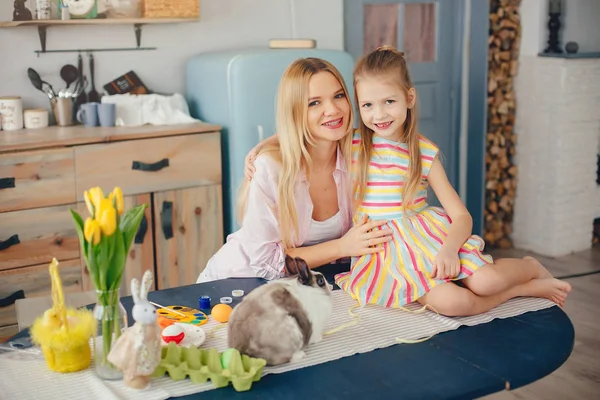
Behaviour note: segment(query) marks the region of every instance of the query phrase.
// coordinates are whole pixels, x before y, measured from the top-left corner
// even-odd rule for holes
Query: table
[[[282,374],[271,374],[264,377],[247,392],[237,393],[231,386],[176,399],[290,399],[294,398],[311,399],[380,399],[400,398],[405,399],[471,399],[507,389],[515,389],[547,376],[563,364],[571,353],[574,342],[574,327],[566,315],[558,306],[527,313],[507,319],[496,319],[488,323],[442,333],[423,343],[406,345],[397,345]],[[165,305],[177,304],[197,307],[199,295],[208,295],[215,299],[231,294],[232,289],[243,289],[246,293],[266,282],[257,278],[236,278],[202,284],[197,284],[148,293],[149,300]],[[330,282],[333,275],[343,269],[343,264],[322,270]],[[122,302],[129,314],[133,305],[131,297],[123,297]],[[14,337],[22,337],[29,334],[26,330]]]

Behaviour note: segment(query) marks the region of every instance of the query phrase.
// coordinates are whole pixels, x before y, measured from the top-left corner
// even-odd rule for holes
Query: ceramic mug
[[[88,127],[94,127],[99,125],[98,116],[98,104],[100,104],[96,102],[92,102],[88,103],[81,104],[80,108],[77,113],[76,117],[78,121]]]
[[[106,127],[110,127],[115,126],[116,120],[116,103],[99,103],[97,109],[100,126]]]

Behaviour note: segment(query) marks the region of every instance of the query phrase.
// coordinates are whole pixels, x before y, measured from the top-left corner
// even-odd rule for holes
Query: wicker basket
[[[199,0],[142,0],[142,16],[145,18],[194,18],[199,17]]]

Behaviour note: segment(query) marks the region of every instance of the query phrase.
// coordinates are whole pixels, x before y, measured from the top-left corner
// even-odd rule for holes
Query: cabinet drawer
[[[18,290],[24,290],[26,298],[45,296],[49,296],[51,292],[51,283],[48,268],[49,263],[24,268],[20,268],[6,271],[0,271],[0,298],[6,297]],[[79,259],[75,260],[64,261],[59,263],[59,271],[65,293],[82,291],[82,272]],[[7,327],[11,325],[17,324],[16,305],[0,308],[0,327]]]
[[[50,263],[53,257],[60,261],[78,258],[80,253],[79,243],[74,223],[68,208],[76,209],[74,205],[59,206],[9,212],[0,214],[0,264],[0,271],[9,269],[46,263]]]
[[[73,149],[54,149],[48,150],[6,154],[0,155],[0,212],[11,211],[71,203],[75,202],[75,182]]]
[[[99,185],[106,193],[118,185],[126,196],[156,191],[221,183],[221,166],[220,133],[211,133],[129,141],[116,143],[82,146],[75,149],[76,180],[77,196],[80,201],[84,191]]]

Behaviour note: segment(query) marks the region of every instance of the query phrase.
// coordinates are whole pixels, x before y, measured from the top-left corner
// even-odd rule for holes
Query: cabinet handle
[[[4,307],[8,307],[16,302],[16,300],[23,299],[25,298],[25,294],[23,290],[19,290],[4,298],[0,298],[0,308]]]
[[[147,219],[145,215],[144,214],[139,227],[134,239],[134,243],[138,244],[142,244],[146,233],[147,232],[148,224]]]
[[[19,244],[20,242],[19,238],[17,234],[15,234],[5,241],[1,242],[0,243],[0,251],[6,250],[12,246]]]
[[[14,177],[10,177],[8,178],[0,178],[0,189],[14,188],[15,186],[15,179]]]
[[[165,158],[155,163],[146,163],[139,161],[132,161],[132,169],[137,170],[153,172],[162,170],[164,168],[169,166],[169,158]]]
[[[168,201],[164,201],[162,210],[161,215],[161,223],[164,235],[167,240],[173,237],[173,230],[172,226],[173,222],[173,203]]]

